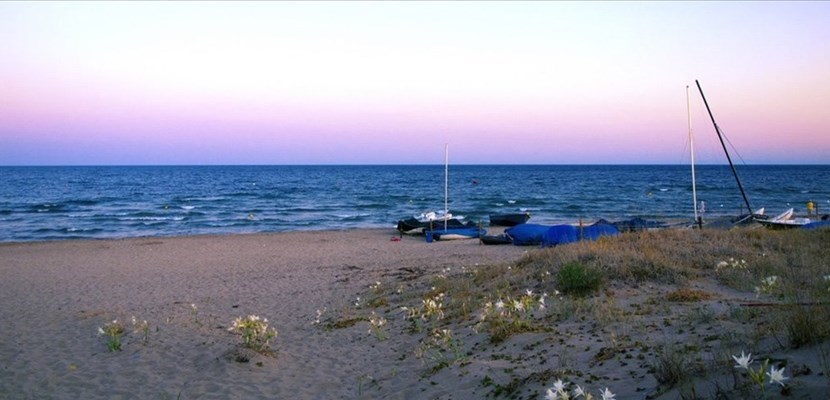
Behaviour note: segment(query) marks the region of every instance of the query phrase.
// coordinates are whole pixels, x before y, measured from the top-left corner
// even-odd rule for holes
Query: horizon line
[[[386,166],[428,166],[443,165],[443,163],[402,163],[398,164],[394,163],[298,163],[272,164],[237,164],[231,163],[225,164],[220,163],[216,164],[22,164],[0,165],[0,168],[32,167],[36,168],[41,167],[347,167]],[[581,166],[690,166],[690,163],[549,163],[468,163],[456,163],[449,166]],[[737,166],[830,166],[830,163],[745,163]],[[728,163],[699,163],[694,166],[728,166]]]

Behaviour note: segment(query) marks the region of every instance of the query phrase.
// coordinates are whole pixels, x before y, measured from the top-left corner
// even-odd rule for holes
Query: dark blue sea
[[[0,167],[0,241],[7,242],[94,238],[114,238],[369,228],[393,228],[397,220],[444,207],[444,165],[395,166],[116,166],[94,167]],[[489,213],[530,212],[535,223],[566,223],[603,218],[612,221],[638,217],[658,219],[693,219],[691,173],[689,165],[635,166],[451,165],[449,169],[449,211],[456,216],[487,223]],[[791,207],[803,213],[809,200],[818,205],[819,212],[830,213],[830,166],[764,166],[738,166],[738,172],[753,209],[765,207],[767,214],[776,214]],[[705,202],[705,216],[729,216],[746,212],[744,201],[728,165],[709,165],[696,167],[698,200]]]

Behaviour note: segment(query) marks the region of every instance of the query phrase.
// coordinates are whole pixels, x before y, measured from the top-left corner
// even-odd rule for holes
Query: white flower
[[[612,400],[615,398],[615,394],[614,394],[606,387],[604,391],[601,392],[602,396],[602,400]]]
[[[513,303],[513,308],[518,311],[523,311],[524,309],[524,305],[518,300],[514,300]]]
[[[566,384],[565,386],[564,382],[560,379],[558,379],[554,384],[554,390],[555,388],[557,392],[564,392]]]
[[[531,296],[533,295],[533,291],[530,289],[526,289],[526,292],[527,296]]]
[[[580,396],[584,396],[585,394],[584,390],[578,385],[577,385],[573,392],[574,399],[575,398]]]
[[[321,318],[326,309],[325,307],[323,310],[317,309],[316,312],[316,318],[313,324],[320,324],[321,322]]]
[[[105,333],[102,327],[99,327],[98,330],[99,335],[104,335]]]
[[[495,305],[496,309],[500,310],[504,308],[505,304],[500,298],[496,303]]]
[[[733,359],[735,360],[737,364],[734,368],[744,368],[742,369],[748,370],[750,362],[751,363],[752,362],[751,357],[751,353],[747,355],[746,356],[742,350],[741,356],[739,357],[732,355]]]
[[[770,371],[765,374],[770,378],[770,384],[777,383],[784,387],[784,380],[789,379],[783,376],[783,372],[785,368],[781,368],[780,370],[775,368],[775,366],[771,366]]]
[[[549,387],[546,391],[546,393],[545,400],[559,400],[559,396],[558,392],[554,391],[550,388]]]

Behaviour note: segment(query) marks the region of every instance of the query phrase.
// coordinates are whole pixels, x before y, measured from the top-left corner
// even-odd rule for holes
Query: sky
[[[830,2],[347,2],[0,2],[0,165],[411,164],[443,164],[445,143],[452,164],[674,164],[690,162],[686,88],[688,84],[696,162],[716,164],[727,162],[694,80],[699,80],[719,127],[727,137],[733,157],[744,164],[830,164]]]

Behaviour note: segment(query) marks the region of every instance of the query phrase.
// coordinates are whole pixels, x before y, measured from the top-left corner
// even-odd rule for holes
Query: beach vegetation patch
[[[365,306],[371,308],[383,307],[388,305],[388,301],[384,295],[384,289],[382,283],[378,281],[369,286],[369,294],[366,299]]]
[[[682,348],[671,345],[666,345],[660,349],[657,356],[652,365],[651,370],[657,382],[668,387],[672,387],[691,378],[691,363],[686,352]]]
[[[373,334],[380,341],[385,341],[388,337],[386,333],[385,328],[387,321],[385,318],[378,316],[373,310],[368,320],[370,327],[369,334]]]
[[[263,353],[268,351],[270,341],[274,339],[278,334],[276,329],[268,326],[268,320],[255,315],[250,315],[246,317],[239,317],[234,320],[231,326],[228,330],[241,336],[242,343],[244,347]]]
[[[751,390],[755,391],[756,396],[760,395],[761,398],[767,398],[767,385],[780,385],[781,388],[787,388],[786,380],[791,379],[785,375],[785,371],[786,367],[780,367],[774,364],[772,366],[768,357],[758,367],[752,366],[756,360],[752,360],[752,353],[746,354],[742,351],[740,355],[733,355],[732,357],[736,363],[734,367],[740,371],[742,377],[749,386]]]
[[[525,332],[537,331],[541,329],[534,324],[535,315],[545,313],[547,308],[546,301],[549,296],[546,292],[538,295],[530,289],[526,289],[524,293],[515,297],[507,296],[503,298],[499,296],[496,301],[486,301],[479,316],[479,320],[475,327],[477,331],[484,331],[488,333],[492,343],[500,343],[513,335]]]
[[[445,316],[445,306],[446,296],[442,291],[438,293],[429,293],[424,297],[419,305],[412,307],[402,306],[401,310],[405,315],[406,320],[410,322],[410,330],[415,333],[423,332],[427,327],[432,331],[438,329],[438,324]]]
[[[436,373],[442,369],[454,364],[464,362],[467,358],[464,352],[463,342],[449,329],[435,329],[425,339],[421,344],[416,351],[416,356],[424,361],[427,365],[431,366],[428,373],[432,374]]]
[[[121,351],[121,337],[125,331],[124,325],[116,319],[103,325],[104,326],[98,328],[98,334],[107,338],[107,347],[110,352]]]
[[[602,287],[603,279],[602,273],[598,268],[579,262],[573,261],[564,264],[560,269],[556,275],[557,289],[565,294],[582,297],[594,294]]]
[[[326,330],[332,330],[349,328],[354,326],[359,323],[368,320],[364,317],[350,317],[347,318],[331,321],[325,324],[324,326]]]
[[[149,335],[149,323],[145,320],[139,320],[134,316],[132,316],[132,322],[134,333],[139,334],[141,337],[142,344],[146,345],[148,343]]]

